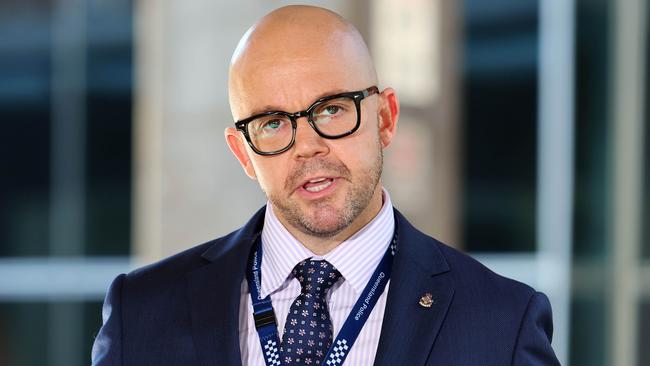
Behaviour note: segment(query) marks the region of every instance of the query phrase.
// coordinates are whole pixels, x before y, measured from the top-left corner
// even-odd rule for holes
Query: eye
[[[343,116],[351,110],[350,107],[355,107],[348,105],[352,102],[345,99],[340,98],[338,99],[329,101],[325,104],[318,107],[314,112],[314,116],[319,119],[326,118],[338,118]]]
[[[340,112],[341,111],[341,107],[334,105],[327,105],[323,110],[321,114],[324,115],[334,115]]]
[[[288,127],[290,128],[290,121],[286,119],[279,116],[266,116],[268,117],[263,117],[256,120],[250,125],[253,134],[260,138],[266,138],[279,135],[278,134],[286,133]]]
[[[261,129],[268,131],[271,131],[276,130],[280,128],[282,124],[282,120],[278,119],[272,119],[262,124]]]

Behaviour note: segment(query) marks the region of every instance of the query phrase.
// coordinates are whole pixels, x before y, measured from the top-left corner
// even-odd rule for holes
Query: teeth
[[[309,183],[316,183],[321,182],[327,179],[328,178],[317,178],[319,179],[314,179],[309,181]]]
[[[313,193],[318,192],[323,190],[332,184],[332,181],[323,179],[323,180],[316,181],[319,182],[325,180],[323,183],[324,184],[317,185],[315,186],[305,187],[306,190]]]

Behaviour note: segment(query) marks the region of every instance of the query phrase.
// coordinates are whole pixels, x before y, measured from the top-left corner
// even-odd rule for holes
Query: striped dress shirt
[[[392,205],[387,191],[383,189],[383,205],[377,216],[360,230],[328,253],[322,256],[316,255],[306,248],[291,235],[274,214],[272,204],[268,203],[261,237],[263,249],[261,276],[261,297],[270,295],[278,324],[278,331],[281,338],[289,308],[302,289],[299,283],[290,273],[296,264],[307,258],[322,259],[326,260],[336,267],[342,275],[343,279],[336,283],[328,293],[327,300],[333,325],[333,334],[335,338],[380,261],[393,237],[395,225]],[[344,365],[360,366],[373,364],[378,345],[385,308],[389,282],[350,351]],[[254,325],[252,303],[245,279],[242,286],[239,316],[239,333],[242,362],[243,366],[265,366],[258,335]]]

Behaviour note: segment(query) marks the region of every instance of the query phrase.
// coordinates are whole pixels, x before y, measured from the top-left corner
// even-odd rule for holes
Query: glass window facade
[[[2,178],[0,182],[0,264],[18,260],[41,264],[59,258],[101,259],[107,257],[127,258],[131,252],[134,84],[134,2],[127,0],[93,0],[47,1],[27,0],[0,2],[0,119],[4,122],[0,140]],[[459,121],[455,121],[461,147],[461,235],[465,251],[507,261],[514,257],[535,260],[538,251],[539,146],[541,81],[542,1],[499,0],[495,1],[463,0],[456,21],[461,33]],[[611,242],[612,202],[612,90],[615,28],[612,16],[618,4],[612,0],[575,0],[574,77],[574,150],[570,300],[568,347],[569,365],[610,365],[613,344],[609,320],[616,318],[610,302],[614,248]],[[88,365],[92,343],[101,323],[101,295],[52,297],[44,293],[12,297],[0,278],[0,365]],[[650,257],[650,108],[645,107],[643,188],[639,268],[647,277]],[[650,336],[650,295],[643,288],[634,301],[638,321],[634,332],[638,365],[650,365],[650,352],[646,344]],[[429,108],[404,104],[403,122],[434,125]],[[165,36],[191,39],[177,15],[164,13],[171,18]],[[650,27],[645,27],[645,63],[650,70]],[[650,106],[650,72],[645,72],[645,105]],[[430,221],[428,206],[413,222]],[[354,9],[365,12],[371,5],[361,1]],[[223,41],[224,34],[201,34]],[[170,47],[170,62],[178,62],[178,57]],[[646,20],[650,18],[650,6],[645,6]]]
[[[61,212],[51,204],[56,197],[67,192],[53,189],[53,177],[82,175],[81,208],[85,214],[83,221],[66,223],[72,226],[83,226],[83,253],[62,253],[69,255],[116,255],[129,253],[130,217],[132,81],[132,11],[130,1],[109,2],[91,1],[87,4],[85,18],[78,22],[85,28],[85,36],[77,38],[84,44],[74,45],[82,50],[75,61],[84,66],[79,72],[83,90],[67,90],[67,76],[53,65],[53,55],[70,47],[63,41],[57,41],[53,33],[66,25],[56,23],[55,11],[63,11],[44,2],[4,2],[0,7],[0,32],[3,42],[0,53],[0,117],[5,123],[0,137],[3,171],[7,173],[0,183],[0,257],[50,255],[53,217]],[[83,147],[82,166],[71,166],[52,158],[66,153],[52,151],[62,147],[53,143],[61,124],[53,119],[64,118],[69,114],[80,115],[83,123],[77,131],[77,143]],[[68,108],[77,110],[60,114],[53,111]],[[66,100],[79,99],[81,103],[65,104]],[[52,105],[61,100],[65,105]],[[60,96],[55,101],[53,92]]]
[[[25,264],[25,277],[32,271],[46,273],[49,262],[62,258],[95,258],[130,255],[131,215],[131,188],[133,77],[133,5],[131,1],[112,1],[86,0],[54,2],[27,0],[0,2],[0,118],[3,122],[0,143],[2,178],[0,182],[0,270],[4,262],[13,266]],[[45,293],[12,294],[7,278],[0,281],[0,365],[87,365],[90,361],[90,349],[101,323],[101,295],[51,297]]]
[[[81,302],[31,302],[10,302],[0,303],[0,364],[10,366],[17,365],[88,365],[90,360],[91,347],[101,321],[101,301]]]
[[[88,15],[87,78],[86,105],[87,116],[86,139],[86,154],[87,230],[85,251],[87,255],[123,255],[129,253],[131,214],[132,122],[133,47],[132,6],[131,1],[90,1]]]
[[[650,26],[646,26],[646,37],[645,60],[646,64],[645,83],[646,87],[645,102],[645,137],[644,141],[645,149],[643,155],[645,157],[643,187],[643,212],[641,218],[643,232],[641,237],[642,253],[644,259],[650,259],[650,165],[650,78],[650,46]],[[646,20],[650,19],[650,6],[646,6]]]
[[[48,251],[50,184],[50,138],[51,50],[51,7],[42,2],[3,2],[0,6],[0,37],[2,44],[0,49],[0,118],[4,121],[0,141],[0,149],[3,177],[0,181],[0,250],[0,256],[19,256],[46,255]]]
[[[605,278],[607,269],[607,251],[608,189],[608,115],[610,111],[608,100],[609,51],[607,39],[610,35],[610,24],[608,20],[608,5],[606,1],[577,1],[576,37],[576,98],[575,133],[576,137],[575,164],[573,250],[575,273],[573,287],[576,294],[572,299],[571,338],[570,360],[572,365],[607,365],[606,328],[607,305],[605,281],[593,286],[588,277]]]
[[[637,339],[638,344],[637,346],[639,351],[638,360],[638,366],[641,366],[650,364],[650,347],[648,347],[648,339],[650,339],[650,300],[646,299],[647,300],[642,301],[639,307],[639,311],[641,316],[639,326],[639,331]]]
[[[533,251],[535,246],[537,142],[538,38],[538,3],[512,0],[500,0],[495,3],[476,0],[465,0],[463,7],[464,32],[463,108],[463,181],[464,185],[463,206],[463,239],[466,249],[473,252]]]

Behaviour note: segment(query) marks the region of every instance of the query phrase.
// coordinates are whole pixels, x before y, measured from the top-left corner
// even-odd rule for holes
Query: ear
[[[230,149],[233,154],[238,160],[247,176],[256,181],[256,174],[251,160],[247,148],[247,143],[243,135],[233,127],[229,127],[225,129],[224,133],[226,141]]]
[[[379,94],[380,100],[378,108],[378,112],[379,134],[381,143],[383,148],[386,148],[390,145],[395,134],[400,110],[399,101],[395,90],[391,88],[387,88]]]

